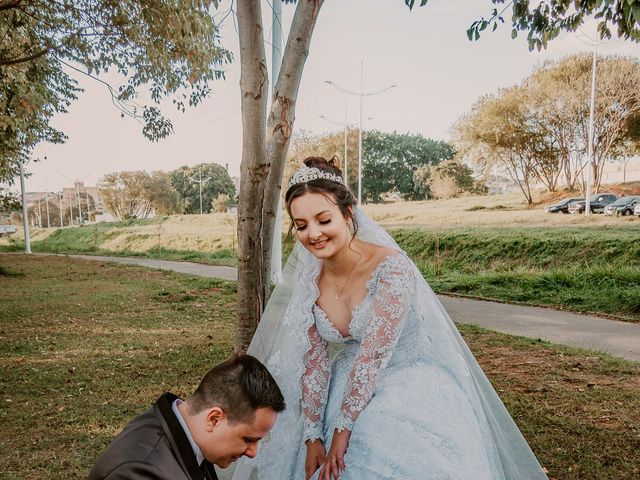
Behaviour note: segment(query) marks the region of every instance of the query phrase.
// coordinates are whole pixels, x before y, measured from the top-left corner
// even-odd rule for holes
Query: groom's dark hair
[[[200,384],[192,395],[187,399],[187,409],[190,414],[195,414],[213,406],[218,406],[222,408],[231,423],[248,422],[252,421],[256,408],[270,408],[279,413],[285,409],[285,402],[282,394],[275,380],[265,366],[254,357],[247,355],[235,355],[210,369],[204,376]]]

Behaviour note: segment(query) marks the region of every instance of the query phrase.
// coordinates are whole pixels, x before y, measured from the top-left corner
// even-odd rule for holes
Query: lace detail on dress
[[[353,424],[372,398],[377,378],[389,362],[411,304],[415,288],[413,270],[402,255],[394,255],[384,260],[376,270],[377,274],[371,280],[367,287],[373,287],[373,281],[377,281],[377,287],[374,291],[370,289],[373,299],[368,321],[365,327],[357,356],[351,372],[340,412],[337,416],[334,426],[337,430],[352,430]]]
[[[327,399],[330,373],[330,365],[328,351],[328,342],[322,339],[318,332],[316,325],[312,324],[308,332],[308,336],[310,343],[310,348],[304,358],[305,370],[302,379],[302,404],[304,415],[303,442],[323,438],[323,423],[324,411]]]

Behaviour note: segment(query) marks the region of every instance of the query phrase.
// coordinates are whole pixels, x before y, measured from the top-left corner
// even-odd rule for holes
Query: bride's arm
[[[310,347],[304,358],[305,370],[302,379],[302,402],[304,418],[303,437],[307,450],[305,465],[306,479],[310,478],[325,460],[325,452],[322,440],[323,436],[322,426],[328,391],[328,385],[330,373],[330,368],[328,352],[328,343],[321,338],[314,323],[310,328],[308,332]]]
[[[352,430],[353,424],[372,398],[377,379],[386,366],[392,355],[405,319],[408,313],[415,290],[414,276],[411,264],[403,255],[388,258],[379,276],[378,285],[374,295],[371,316],[366,326],[358,354],[351,372],[341,408],[334,426],[337,431]]]

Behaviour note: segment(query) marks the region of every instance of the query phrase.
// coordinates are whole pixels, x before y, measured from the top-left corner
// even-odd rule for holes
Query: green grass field
[[[453,293],[517,303],[549,306],[562,309],[607,315],[634,322],[640,321],[640,232],[630,228],[593,227],[588,229],[576,227],[548,228],[519,228],[450,230],[439,232],[420,230],[394,230],[393,235],[401,247],[414,259],[434,290],[443,293]]]
[[[163,391],[170,390],[180,395],[188,395],[206,369],[231,353],[235,310],[235,284],[133,267],[55,257],[0,255],[0,373],[2,434],[0,441],[0,477],[8,479],[84,479],[97,455],[130,418],[146,409]],[[604,355],[491,332],[476,327],[462,326],[462,333],[551,478],[566,480],[608,480],[637,479],[640,475],[640,364],[617,359]]]
[[[545,306],[578,312],[599,314],[633,322],[640,322],[640,218],[623,217],[546,214],[541,207],[557,197],[543,197],[538,191],[534,208],[523,205],[520,194],[510,194],[363,206],[366,212],[389,231],[417,263],[435,291],[515,303]],[[236,216],[217,213],[204,215],[178,215],[148,219],[94,224],[81,227],[58,229],[35,229],[31,249],[36,252],[72,253],[137,256],[236,266]],[[0,240],[0,251],[20,251],[24,246],[19,233]],[[630,182],[624,188],[637,189],[640,185]]]

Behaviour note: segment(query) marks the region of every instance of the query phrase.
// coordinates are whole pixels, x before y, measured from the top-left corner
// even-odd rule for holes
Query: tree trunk
[[[268,286],[266,272],[266,267],[261,258],[263,236],[262,213],[263,208],[264,188],[269,167],[266,146],[266,117],[268,86],[268,76],[264,45],[261,8],[259,0],[238,0],[237,7],[241,71],[240,87],[241,91],[243,142],[238,212],[238,288],[235,348],[236,352],[243,352],[249,344],[258,322]]]
[[[273,96],[267,124],[267,152],[270,164],[264,195],[264,212],[263,219],[264,223],[263,260],[268,269],[271,264],[271,251],[273,235],[280,235],[282,232],[274,232],[278,205],[281,194],[282,179],[295,116],[295,106],[304,65],[308,56],[310,43],[318,14],[324,0],[299,0],[295,12],[284,53],[279,76]],[[269,271],[265,278],[272,278]]]
[[[240,43],[242,111],[243,121],[243,146],[238,214],[238,298],[235,352],[244,352],[248,347],[268,299],[269,287],[271,250],[276,214],[287,150],[293,128],[295,105],[301,78],[317,16],[324,0],[299,0],[295,12],[286,46],[267,124],[266,107],[268,80],[261,20],[260,1],[239,0],[237,12]]]

